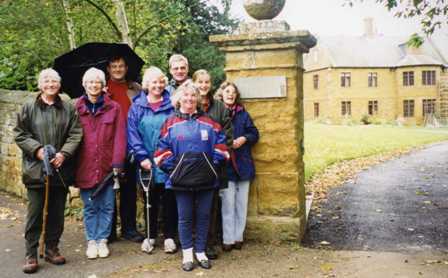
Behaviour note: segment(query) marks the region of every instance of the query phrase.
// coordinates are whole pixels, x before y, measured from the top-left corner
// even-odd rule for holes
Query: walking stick
[[[153,248],[150,243],[150,215],[149,217],[151,205],[149,199],[151,180],[152,182],[152,171],[150,170],[145,170],[141,168],[139,168],[139,174],[138,176],[140,185],[141,185],[143,190],[145,194],[146,204],[145,208],[146,214],[146,229],[147,237],[144,241],[141,246],[141,249],[143,252],[150,253],[152,252]]]
[[[49,186],[50,188],[50,176],[53,176],[53,168],[50,162],[55,156],[56,152],[55,148],[51,145],[46,145],[43,147],[44,155],[43,163],[44,169],[45,186],[44,201],[43,215],[42,230],[41,235],[39,241],[39,254],[42,259],[44,255],[44,247],[45,243],[46,231],[48,212]]]

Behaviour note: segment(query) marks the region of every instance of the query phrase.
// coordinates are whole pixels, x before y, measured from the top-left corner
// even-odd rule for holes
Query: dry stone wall
[[[0,89],[0,166],[0,190],[6,191],[22,197],[26,196],[24,186],[21,181],[21,151],[14,142],[13,129],[16,123],[16,115],[18,111],[20,111],[22,105],[27,99],[35,96],[35,93],[20,91],[9,91]]]

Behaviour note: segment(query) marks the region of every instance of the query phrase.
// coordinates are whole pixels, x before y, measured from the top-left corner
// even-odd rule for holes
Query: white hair
[[[164,77],[163,78],[166,84],[168,82],[168,78],[166,76],[158,67],[152,66],[145,70],[142,80],[142,88],[144,89],[148,89],[148,83],[149,83],[155,79],[162,77]]]
[[[171,68],[173,63],[178,62],[185,62],[187,67],[189,66],[188,59],[184,56],[180,54],[173,54],[169,59],[169,68]]]
[[[193,83],[190,79],[186,81],[176,89],[170,98],[171,102],[174,107],[179,108],[180,104],[180,99],[182,95],[185,91],[192,91],[195,95],[197,99],[197,103],[198,109],[200,106],[200,100],[201,98],[199,90]]]
[[[61,82],[61,78],[57,71],[51,68],[48,68],[41,71],[38,76],[38,87],[41,91],[43,84],[43,83],[46,78],[51,78],[49,79],[55,80],[60,83]]]
[[[85,72],[82,79],[82,83],[83,87],[85,87],[87,82],[90,81],[99,79],[101,81],[103,88],[106,84],[105,73],[101,70],[94,67],[91,67]]]

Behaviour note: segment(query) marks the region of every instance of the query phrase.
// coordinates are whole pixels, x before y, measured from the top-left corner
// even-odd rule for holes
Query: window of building
[[[408,72],[403,72],[403,86],[413,86],[414,84],[414,72],[412,71],[406,71]]]
[[[422,71],[422,84],[425,85],[436,85],[436,71],[432,70],[433,71]]]
[[[404,100],[403,103],[403,116],[406,117],[414,117],[414,108],[415,104],[414,100]]]
[[[318,118],[319,116],[319,103],[314,103],[314,118]]]
[[[369,101],[368,104],[368,114],[370,115],[374,115],[378,114],[378,101],[376,100],[372,100],[374,101]]]
[[[350,87],[351,85],[351,73],[349,72],[342,72],[341,75],[341,87]]]
[[[378,85],[378,76],[376,72],[369,72],[368,75],[368,87],[377,87]]]
[[[430,115],[434,114],[435,112],[436,99],[424,99],[422,103],[423,105],[423,110],[422,108],[423,114],[423,116]]]
[[[313,74],[313,81],[314,89],[318,89],[319,85],[319,75],[315,74],[314,76]]]
[[[351,116],[351,101],[342,101],[341,104],[341,115],[344,116]]]

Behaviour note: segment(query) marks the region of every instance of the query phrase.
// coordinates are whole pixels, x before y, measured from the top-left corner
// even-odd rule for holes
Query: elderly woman
[[[65,259],[60,253],[58,247],[59,241],[63,231],[65,203],[68,190],[66,186],[73,183],[75,167],[73,157],[82,139],[82,131],[75,108],[70,102],[65,101],[60,98],[61,79],[58,73],[52,69],[46,69],[40,72],[38,80],[38,87],[40,91],[36,98],[25,103],[17,116],[17,124],[14,129],[15,141],[23,152],[22,170],[23,174],[22,179],[27,189],[28,205],[25,231],[26,249],[26,257],[22,272],[33,273],[38,270],[37,251],[42,230],[43,220],[43,211],[45,199],[48,198],[48,212],[45,235],[45,260],[53,264],[60,265],[65,263]],[[57,169],[60,174],[49,177],[49,194],[45,195],[43,169],[44,149],[45,145],[52,145],[56,151],[55,157],[50,161],[53,167]]]
[[[177,248],[174,239],[177,229],[177,217],[176,204],[174,193],[169,189],[165,189],[165,183],[168,176],[155,165],[153,158],[156,150],[162,124],[174,112],[174,108],[171,104],[169,92],[165,89],[167,77],[158,67],[151,67],[145,71],[142,84],[143,90],[135,99],[131,106],[128,121],[128,143],[130,150],[142,169],[147,170],[152,170],[153,185],[150,189],[150,201],[151,208],[149,217],[150,227],[149,241],[145,241],[141,249],[149,253],[154,249],[155,243],[158,233],[158,215],[160,202],[163,208],[164,248],[165,253],[175,253]]]
[[[85,94],[79,98],[75,105],[79,114],[84,136],[79,153],[76,175],[76,186],[80,188],[81,195],[84,205],[84,222],[87,245],[86,255],[88,259],[103,258],[108,257],[109,251],[107,244],[107,239],[111,232],[112,223],[115,201],[115,194],[113,188],[113,179],[109,179],[103,189],[92,199],[92,193],[96,191],[98,186],[102,181],[113,169],[119,173],[123,167],[126,151],[126,135],[125,122],[119,104],[110,99],[103,90],[106,82],[104,72],[95,68],[90,68],[85,73],[82,80],[82,84],[85,89]]]
[[[225,143],[225,137],[220,125],[202,113],[199,107],[200,94],[194,85],[187,83],[179,87],[175,95],[177,109],[174,115],[167,119],[162,127],[160,136],[159,147],[155,154],[155,161],[160,168],[170,174],[165,187],[175,191],[179,217],[178,222],[179,235],[183,256],[182,269],[189,272],[194,268],[193,257],[193,244],[196,258],[202,268],[209,269],[211,265],[205,253],[211,206],[214,192],[218,185],[216,168],[229,157]],[[195,242],[193,243],[193,212],[195,216]]]
[[[246,224],[249,188],[251,182],[255,176],[255,168],[251,153],[251,148],[259,140],[259,133],[252,120],[249,114],[242,105],[240,99],[240,94],[236,85],[230,82],[224,82],[219,89],[224,103],[231,113],[233,132],[233,142],[231,159],[232,163],[228,163],[227,168],[228,188],[220,190],[220,194],[222,201],[223,242],[223,251],[230,251],[234,248],[241,249],[243,244],[243,236]]]
[[[207,70],[201,69],[195,72],[192,76],[193,83],[199,90],[201,98],[201,110],[213,120],[221,125],[226,136],[226,144],[229,149],[232,147],[233,142],[233,138],[231,120],[229,111],[225,106],[221,100],[213,99],[213,95],[211,91],[211,77]],[[220,223],[219,219],[221,209],[219,205],[219,190],[216,190],[214,194],[210,219],[210,223],[207,244],[206,256],[210,259],[217,259],[218,255],[216,247],[218,240],[218,232]],[[220,188],[227,188],[226,168],[224,164],[218,171]]]

